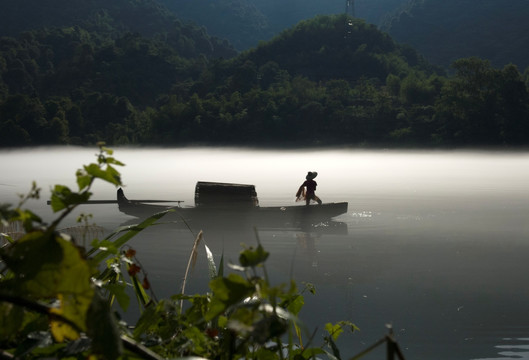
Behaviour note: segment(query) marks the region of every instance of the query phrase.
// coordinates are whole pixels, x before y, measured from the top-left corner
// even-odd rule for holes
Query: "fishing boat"
[[[189,222],[213,223],[220,224],[228,222],[241,223],[245,222],[254,225],[281,226],[287,224],[297,225],[302,224],[313,224],[328,221],[335,217],[347,213],[348,202],[328,203],[306,206],[304,201],[301,205],[260,207],[254,185],[198,181],[195,188],[195,205],[187,207],[180,202],[171,206],[155,204],[156,201],[140,200],[132,200],[127,198],[121,188],[117,190],[117,201],[120,211],[128,215],[136,217],[145,217],[164,210],[169,210],[182,220]]]

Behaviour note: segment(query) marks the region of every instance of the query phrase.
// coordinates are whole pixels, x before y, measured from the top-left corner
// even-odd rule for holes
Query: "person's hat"
[[[315,177],[319,174],[316,172],[308,172],[307,176],[306,177],[307,180],[313,180],[311,179],[317,178]]]

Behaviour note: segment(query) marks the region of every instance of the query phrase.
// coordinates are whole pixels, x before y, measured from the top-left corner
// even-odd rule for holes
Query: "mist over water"
[[[194,205],[194,188],[197,180],[255,184],[261,206],[294,205],[295,193],[308,171],[318,171],[316,194],[325,202],[349,201],[349,212],[335,219],[345,226],[338,231],[322,228],[307,231],[258,228],[259,239],[271,255],[266,267],[274,281],[287,282],[292,276],[298,283],[309,282],[316,286],[317,296],[305,295],[306,305],[301,316],[310,332],[323,328],[325,322],[352,320],[362,331],[343,336],[340,345],[344,358],[351,357],[376,341],[386,333],[385,323],[392,323],[399,342],[407,359],[487,359],[528,358],[529,288],[527,284],[529,239],[529,152],[418,151],[318,150],[254,150],[230,148],[148,149],[117,148],[114,156],[127,165],[120,169],[128,199],[182,199],[185,207]],[[0,202],[17,202],[16,193],[26,193],[34,179],[43,188],[41,201],[28,204],[47,219],[54,218],[46,203],[50,186],[58,183],[76,188],[74,172],[82,165],[95,161],[96,148],[53,147],[0,152],[3,169],[0,179]],[[179,292],[193,237],[188,230],[176,229],[169,224],[147,230],[131,243],[145,266],[158,298]],[[218,260],[222,254],[236,263],[241,242],[255,246],[254,229],[245,228],[205,232],[205,240]],[[85,205],[79,211],[94,214],[94,222],[108,230],[136,220],[119,212],[116,205]],[[207,272],[203,256],[189,282],[188,293],[207,289]],[[106,184],[95,184],[94,199],[115,199],[115,188]],[[367,359],[385,356],[383,349]],[[65,225],[75,225],[75,215]]]

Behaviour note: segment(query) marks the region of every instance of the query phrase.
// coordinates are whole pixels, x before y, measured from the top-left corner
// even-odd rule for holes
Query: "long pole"
[[[143,203],[181,203],[185,201],[177,200],[130,200],[131,202],[136,203],[138,202]],[[119,202],[116,200],[89,200],[85,202],[80,203],[83,204],[116,204]],[[47,205],[51,204],[51,200],[47,200]]]

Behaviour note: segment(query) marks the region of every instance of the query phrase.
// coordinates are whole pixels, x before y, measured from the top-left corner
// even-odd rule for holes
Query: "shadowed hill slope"
[[[237,53],[227,41],[209,36],[205,30],[195,25],[183,23],[172,13],[155,0],[114,0],[110,1],[100,0],[52,0],[48,1],[30,0],[4,1],[0,15],[0,36],[16,36],[21,32],[45,28],[60,28],[76,26],[98,34],[98,36],[114,39],[128,32],[137,33],[146,37],[156,37],[170,44],[173,48],[181,50],[181,55],[187,57],[195,57],[202,54],[208,57],[232,57]]]
[[[296,26],[283,32],[269,42],[262,44],[256,48],[245,53],[238,57],[237,61],[251,60],[259,66],[270,61],[277,63],[290,74],[294,76],[301,75],[316,81],[332,79],[342,79],[353,81],[361,77],[385,80],[386,76],[391,73],[396,74],[405,73],[409,67],[415,67],[430,73],[436,70],[412,49],[401,46],[393,41],[388,35],[378,30],[375,26],[358,19],[352,20],[343,15],[332,16],[319,16],[313,19],[301,22]]]
[[[523,70],[529,65],[529,2],[525,0],[492,0],[488,1],[476,0],[411,0],[382,26],[383,30],[388,31],[393,38],[400,42],[406,43],[412,46],[422,53],[430,62],[447,67],[458,58],[474,56],[490,60],[495,67],[502,67],[507,64],[513,63]]]

